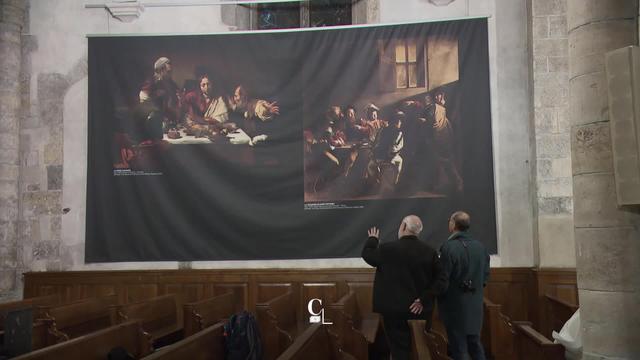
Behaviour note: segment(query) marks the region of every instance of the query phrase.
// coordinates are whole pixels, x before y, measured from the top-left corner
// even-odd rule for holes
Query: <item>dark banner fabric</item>
[[[425,222],[421,238],[437,248],[448,236],[448,216],[457,209],[471,213],[472,231],[495,254],[496,238],[487,28],[486,18],[442,22],[347,28],[178,36],[89,37],[89,115],[86,262],[294,259],[359,257],[370,226],[380,226],[383,242],[396,238],[399,223],[407,214],[416,214]]]

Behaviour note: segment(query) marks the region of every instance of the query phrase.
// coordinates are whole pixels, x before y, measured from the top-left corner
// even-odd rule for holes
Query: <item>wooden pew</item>
[[[295,340],[276,360],[352,360],[359,359],[344,351],[339,346],[336,337],[330,333],[325,326],[316,323],[311,325],[304,330]]]
[[[410,320],[409,325],[411,332],[411,360],[432,360],[429,348],[427,342],[425,331],[425,320]]]
[[[481,337],[486,353],[492,355],[495,360],[509,359],[513,359],[515,355],[515,349],[514,345],[515,337],[515,332],[509,318],[502,314],[501,309],[501,305],[495,304],[485,297],[484,302],[483,327],[481,333]]]
[[[564,300],[546,293],[545,298],[547,306],[547,314],[550,326],[547,336],[551,336],[551,332],[554,331],[559,332],[564,325],[578,309],[578,305]]]
[[[225,355],[224,334],[224,323],[218,323],[199,332],[173,344],[167,346],[144,358],[144,360],[200,360],[223,359]]]
[[[436,331],[425,331],[426,320],[409,320],[409,326],[411,331],[412,349],[412,360],[451,360],[451,358],[447,356],[447,341],[443,335]]]
[[[53,359],[76,360],[102,360],[106,359],[109,352],[116,347],[122,347],[136,358],[143,357],[151,352],[151,345],[149,336],[143,331],[139,322],[128,322],[110,327],[58,344],[23,355],[13,359],[20,360],[44,360]]]
[[[48,330],[48,337],[46,343],[50,345],[71,339],[114,325],[110,308],[117,303],[117,295],[86,299],[63,305],[42,307],[43,317],[39,320],[47,324]]]
[[[230,292],[215,297],[192,303],[184,304],[183,308],[184,330],[184,336],[188,337],[210,326],[223,320],[228,320],[232,314],[236,313],[237,307],[235,295]]]
[[[363,314],[361,307],[359,305],[355,292],[351,291],[329,307],[329,314],[333,322],[332,331],[335,331],[343,349],[354,356],[359,359],[368,359],[370,350],[373,346],[378,334],[378,330],[380,326],[380,315],[375,313],[369,313]]]
[[[565,348],[560,344],[556,344],[542,335],[531,327],[530,323],[524,322],[514,322],[516,333],[516,351],[519,356],[518,359],[523,360],[536,360],[540,359],[551,360],[565,360]]]
[[[33,309],[33,315],[34,319],[40,317],[40,311],[42,307],[53,306],[61,304],[61,298],[58,293],[53,295],[48,295],[39,297],[29,298],[21,300],[3,303],[0,304],[0,330],[3,330],[5,317],[8,312],[15,310],[30,308]]]
[[[4,342],[4,327],[7,314],[12,311],[27,309],[31,309],[32,311],[33,324],[32,337],[32,349],[37,349],[46,346],[47,341],[46,332],[46,326],[41,322],[36,321],[36,319],[43,317],[42,308],[48,306],[52,306],[61,304],[61,297],[57,294],[53,295],[49,295],[8,302],[0,304],[0,344]]]
[[[152,340],[157,346],[166,345],[182,338],[182,324],[178,317],[176,295],[171,294],[152,298],[129,304],[115,306],[112,312],[117,323],[135,319],[141,319],[142,327],[151,336]]]
[[[4,334],[5,332],[5,322],[8,315],[11,311],[27,310],[31,310],[33,322],[32,327],[32,333],[31,350],[36,350],[47,346],[47,329],[47,325],[37,319],[43,317],[43,307],[58,305],[62,303],[61,298],[58,294],[55,294],[9,302],[0,304],[0,344],[5,342]]]
[[[501,312],[501,305],[494,304],[489,300],[484,298],[484,318],[482,338],[487,355],[491,355],[496,360],[527,359],[548,359],[564,359],[564,348],[559,344],[555,344],[540,333],[531,327],[531,323],[522,321],[513,321]],[[563,356],[556,358],[558,352]]]
[[[44,322],[38,321],[39,322],[34,322],[32,330],[32,345],[31,349],[32,351],[40,349],[48,346],[48,326]]]
[[[296,304],[291,291],[263,303],[256,304],[256,316],[260,329],[263,344],[264,356],[264,360],[274,360],[281,354],[292,344],[295,339],[309,324],[298,319],[296,313]]]
[[[29,345],[22,343],[22,339],[19,335],[13,336],[15,337],[9,336],[2,339],[3,349],[2,354],[7,356],[12,357],[31,352],[43,348],[47,346],[48,328],[45,323],[38,321],[31,324],[31,340]],[[22,330],[20,325],[16,325],[16,331]]]

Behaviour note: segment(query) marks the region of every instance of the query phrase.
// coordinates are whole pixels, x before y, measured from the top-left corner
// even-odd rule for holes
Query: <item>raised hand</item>
[[[371,237],[379,238],[379,229],[374,226],[368,230],[368,236]]]
[[[276,101],[275,101],[271,103],[268,103],[266,106],[270,113],[271,114],[275,115],[279,115],[279,107]]]

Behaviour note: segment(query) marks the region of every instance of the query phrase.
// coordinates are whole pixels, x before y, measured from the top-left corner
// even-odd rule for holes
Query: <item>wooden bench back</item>
[[[297,320],[295,310],[297,305],[293,300],[293,292],[287,292],[287,293],[277,296],[263,303],[256,304],[256,317],[258,321],[263,342],[264,356],[264,360],[273,360],[283,352],[293,341],[293,335],[288,332],[288,329],[293,328],[297,325]]]
[[[189,336],[198,332],[223,320],[227,320],[235,313],[237,308],[236,299],[234,293],[228,293],[200,301],[186,304],[183,307],[184,319],[185,337]]]
[[[333,360],[356,359],[349,354],[342,351],[337,343],[336,339],[330,333],[325,326],[316,323],[310,326],[296,338],[294,342],[276,359],[279,360]]]
[[[33,324],[32,333],[32,345],[31,347],[32,351],[40,349],[48,346],[48,328],[46,323],[40,322],[38,321]]]
[[[177,312],[177,299],[175,294],[170,294],[144,300],[139,302],[118,306],[116,307],[117,321],[120,322],[137,319],[141,321],[143,329],[151,335],[154,340],[179,327]]]
[[[555,344],[540,333],[531,327],[531,323],[523,321],[513,321],[501,312],[501,306],[493,303],[485,298],[484,305],[485,317],[483,327],[483,339],[486,345],[486,350],[492,355],[495,360],[519,359],[523,360],[544,359],[564,359],[564,348],[559,344]]]
[[[224,327],[222,323],[218,323],[203,330],[180,341],[163,348],[149,356],[144,358],[144,360],[199,360],[224,359],[225,354],[224,335]]]
[[[409,320],[409,325],[411,333],[412,345],[412,359],[417,360],[451,360],[451,358],[447,356],[447,341],[443,335],[436,331],[425,329],[426,325],[426,320]]]
[[[183,338],[182,327],[182,322],[178,318],[177,300],[175,294],[170,294],[156,297],[129,304],[117,306],[115,313],[116,321],[120,322],[139,319],[142,324],[142,328],[150,334],[155,346],[164,346],[175,342]]]
[[[552,295],[546,294],[545,298],[547,306],[547,315],[549,319],[551,330],[559,332],[564,325],[578,309],[578,305]],[[551,334],[546,335],[551,337]]]
[[[361,320],[362,322],[361,313],[355,292],[351,291],[334,303],[329,306],[329,312],[333,325],[330,329],[338,335],[339,342],[343,349],[358,358],[368,358],[368,350],[369,344],[364,335],[360,332]]]
[[[438,332],[434,331],[428,331],[424,333],[430,353],[433,360],[452,360],[447,354],[447,342],[443,335]]]
[[[288,292],[271,300],[266,303],[270,310],[277,320],[280,327],[284,329],[291,327],[296,325],[297,319],[296,310],[296,305],[294,301],[294,297],[292,292]]]
[[[497,360],[510,359],[514,359],[516,355],[515,342],[515,330],[510,318],[502,313],[502,306],[494,303],[486,298],[484,300],[484,319],[482,335],[484,344],[486,344],[486,351],[491,354]]]
[[[565,360],[565,348],[560,344],[556,344],[532,328],[529,322],[514,322],[516,333],[516,349],[520,360],[535,360],[539,359],[552,360]]]
[[[33,326],[32,329],[32,340],[31,349],[36,350],[47,346],[48,340],[48,329],[47,324],[36,320],[43,317],[43,308],[61,304],[61,296],[57,295],[49,295],[4,303],[0,304],[0,343],[5,342],[4,334],[5,330],[4,328],[7,315],[11,312],[20,310],[29,309],[32,311]]]
[[[7,314],[11,311],[30,308],[33,309],[33,315],[34,319],[40,317],[41,315],[39,311],[42,307],[48,307],[61,304],[61,297],[57,294],[49,295],[39,297],[29,298],[21,300],[3,303],[0,304],[0,330],[4,330],[4,322]]]
[[[110,327],[58,344],[44,348],[16,358],[16,360],[44,360],[53,359],[76,360],[102,360],[106,359],[109,352],[116,347],[122,347],[136,358],[144,357],[152,351],[150,340],[147,334],[143,332],[139,322],[128,322]]]
[[[431,354],[428,346],[427,341],[425,329],[426,321],[424,320],[409,320],[409,325],[411,333],[411,353],[412,351],[411,360],[432,360]]]
[[[49,333],[51,336],[49,344],[55,343],[78,337],[113,325],[112,320],[111,307],[116,304],[118,300],[116,295],[86,299],[67,304],[43,308],[44,315],[43,319],[49,326]]]
[[[485,349],[488,354],[495,354],[499,350],[496,343],[497,339],[493,334],[497,334],[499,314],[501,309],[501,306],[494,303],[485,297],[483,304],[483,320],[481,332],[481,339]]]
[[[342,297],[336,302],[328,306],[329,312],[326,314],[333,323],[332,330],[337,333],[341,340],[347,327],[355,326],[354,317],[352,312],[355,308],[349,305],[354,302],[355,294],[352,290]]]
[[[335,304],[340,308],[340,310],[349,316],[354,324],[359,324],[361,321],[361,310],[359,306],[355,292],[351,291],[344,296]]]

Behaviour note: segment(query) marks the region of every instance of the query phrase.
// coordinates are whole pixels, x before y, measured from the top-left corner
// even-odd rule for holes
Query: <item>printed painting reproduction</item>
[[[137,36],[89,37],[89,141],[86,244],[86,262],[122,261],[287,259],[359,257],[369,226],[380,225],[384,236],[393,237],[401,218],[412,212],[424,220],[423,239],[438,247],[447,237],[447,215],[461,208],[474,214],[473,232],[495,254],[496,239],[488,51],[486,18],[396,25],[179,36]]]

